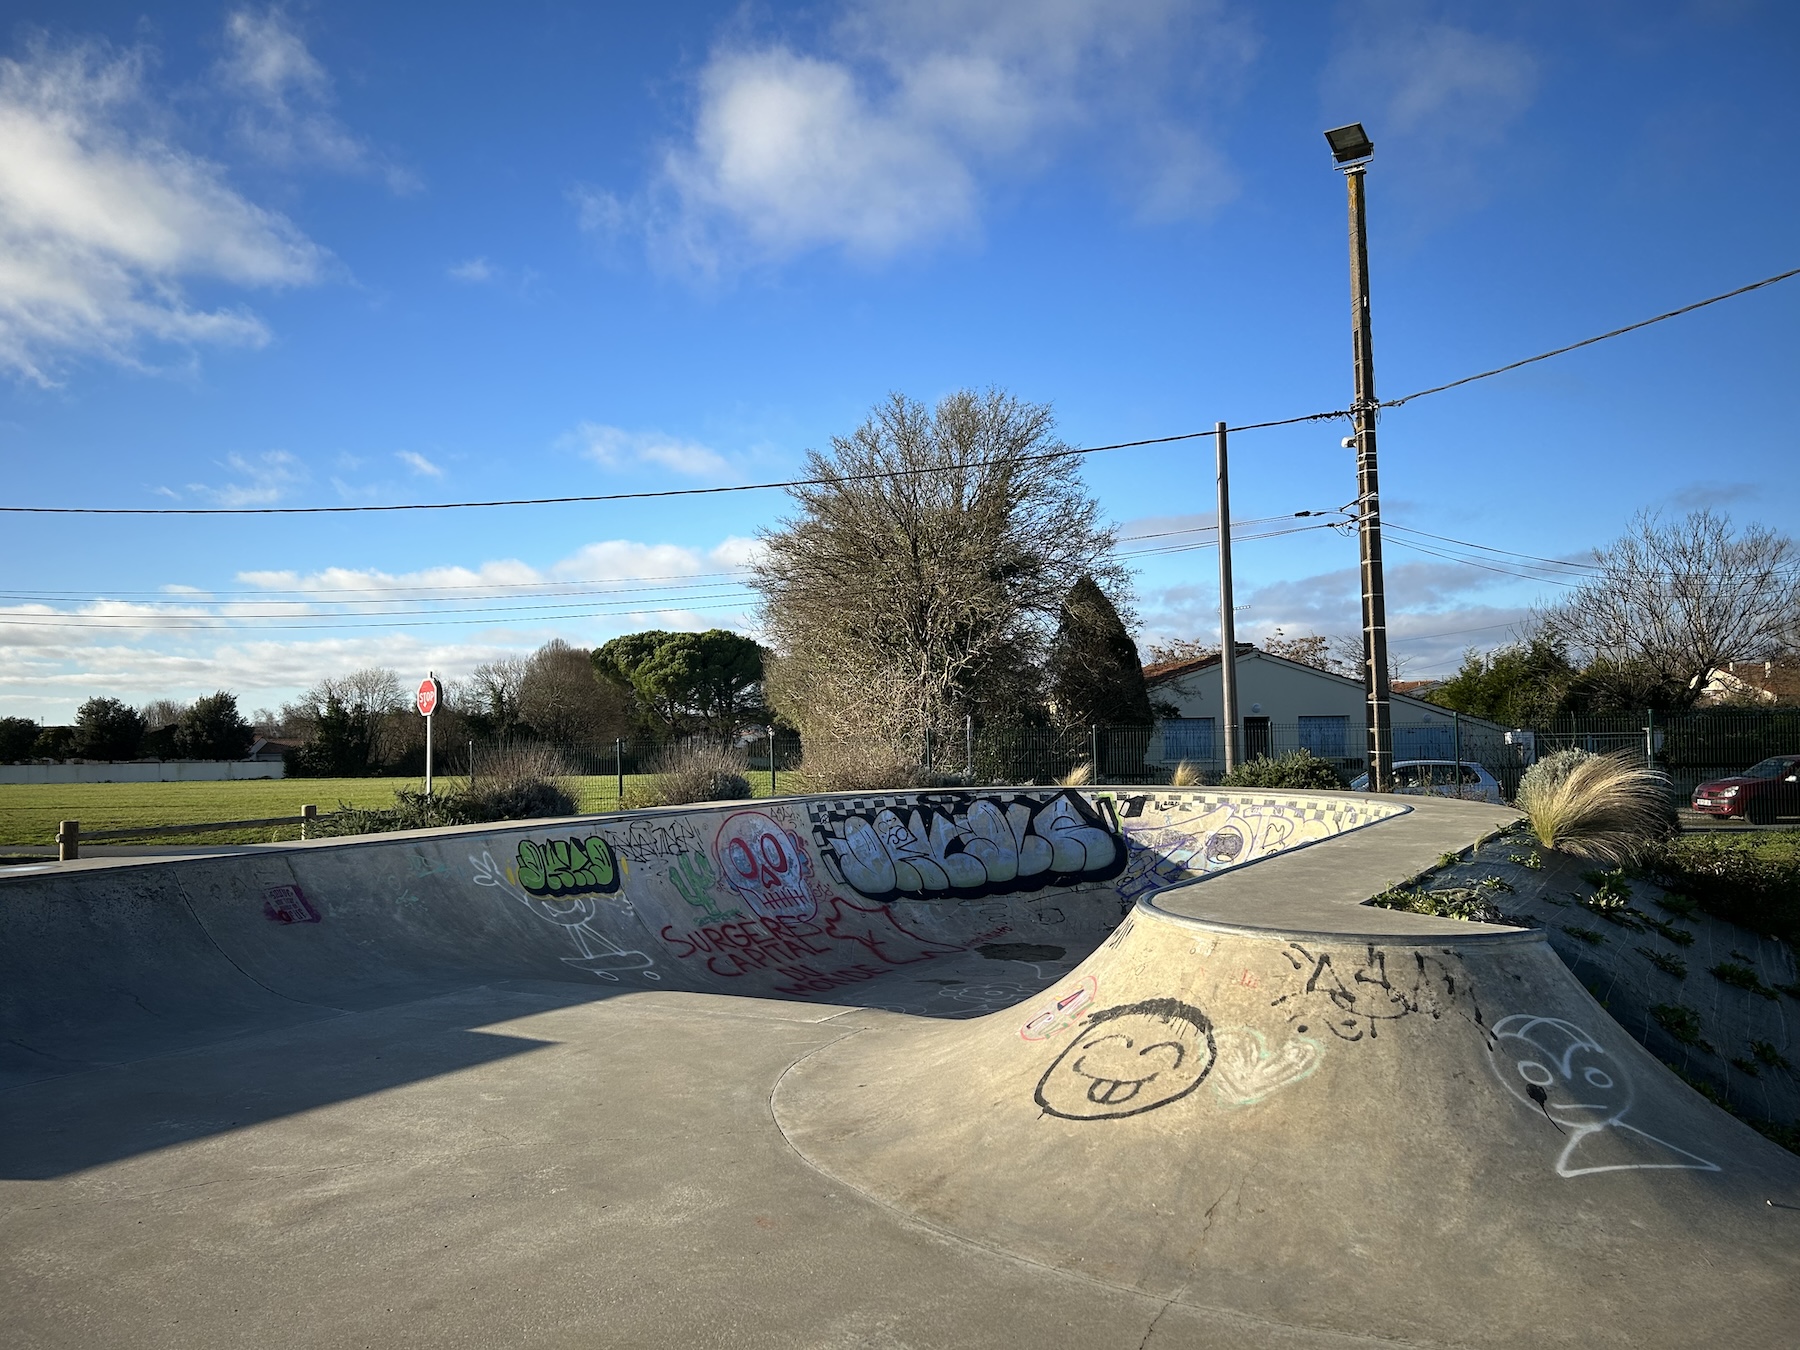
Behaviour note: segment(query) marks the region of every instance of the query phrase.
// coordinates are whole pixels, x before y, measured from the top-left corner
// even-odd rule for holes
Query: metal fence
[[[1699,782],[1737,772],[1770,755],[1800,752],[1800,709],[1709,710],[1673,715],[1647,713],[1563,719],[1544,727],[1509,730],[1447,713],[1441,721],[1395,724],[1392,743],[1393,760],[1459,760],[1487,768],[1510,800],[1525,769],[1542,755],[1573,746],[1598,753],[1626,752],[1670,774],[1674,791],[1684,802]],[[1215,782],[1225,773],[1223,736],[1210,719],[1168,719],[1151,726],[1096,726],[1068,729],[971,726],[961,735],[921,736],[902,752],[925,768],[986,783],[1053,783],[1087,768],[1094,781],[1129,784],[1165,783],[1184,761],[1206,781]],[[650,773],[665,745],[645,737],[570,743],[476,742],[439,747],[437,772],[466,775],[472,760],[477,776],[496,770],[504,757],[535,748],[552,750],[563,772],[602,776]],[[1240,731],[1242,758],[1272,757],[1303,749],[1332,765],[1347,784],[1366,771],[1362,725],[1340,716],[1283,722],[1247,718]],[[747,734],[732,745],[753,774],[799,768],[805,752],[799,735],[779,729],[773,737]]]

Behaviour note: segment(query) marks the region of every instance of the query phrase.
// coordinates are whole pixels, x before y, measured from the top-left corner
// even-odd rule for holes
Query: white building
[[[1277,656],[1240,643],[1236,664],[1243,756],[1247,759],[1303,748],[1353,773],[1362,771],[1366,740],[1364,691],[1360,681]],[[1162,663],[1144,668],[1150,699],[1159,716],[1145,761],[1169,766],[1184,760],[1203,768],[1223,766],[1221,663],[1216,655],[1192,660]],[[1391,696],[1394,759],[1452,759],[1460,732],[1464,760],[1480,759],[1482,751],[1505,742],[1505,728],[1397,692]]]

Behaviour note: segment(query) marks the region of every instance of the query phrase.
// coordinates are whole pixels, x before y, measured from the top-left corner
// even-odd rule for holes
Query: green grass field
[[[340,802],[363,808],[390,807],[396,789],[420,790],[422,780],[395,778],[250,780],[231,782],[135,783],[56,785],[0,785],[0,846],[54,845],[59,820],[76,819],[85,833],[117,829],[298,815],[303,804],[314,803],[322,814],[336,809]],[[207,831],[192,835],[160,836],[144,842],[158,844],[275,842],[298,838],[298,826],[239,831]],[[617,779],[610,775],[565,779],[585,813],[618,810]],[[770,796],[767,773],[750,775],[757,796]],[[797,791],[792,774],[778,774],[779,796]],[[461,778],[439,779],[444,789],[464,786]],[[636,779],[628,773],[627,791]]]

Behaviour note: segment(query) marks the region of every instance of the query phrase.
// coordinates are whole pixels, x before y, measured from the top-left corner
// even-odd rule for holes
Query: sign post
[[[419,712],[426,720],[425,789],[427,800],[432,796],[433,772],[433,745],[432,724],[433,716],[442,699],[442,684],[429,671],[427,678],[419,684],[416,694],[416,705]]]

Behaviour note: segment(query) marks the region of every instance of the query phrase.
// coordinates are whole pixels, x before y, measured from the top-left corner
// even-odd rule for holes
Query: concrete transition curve
[[[1025,788],[820,797],[303,844],[225,858],[62,864],[0,871],[0,1285],[15,1345],[1015,1345],[1055,1339],[1086,1344],[1792,1345],[1800,1312],[1800,1161],[1704,1101],[1623,1033],[1534,931],[1456,923],[1361,904],[1506,823],[1507,812],[1468,803],[1206,790]]]

